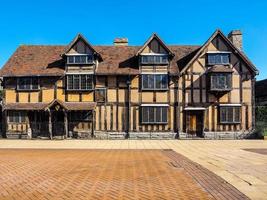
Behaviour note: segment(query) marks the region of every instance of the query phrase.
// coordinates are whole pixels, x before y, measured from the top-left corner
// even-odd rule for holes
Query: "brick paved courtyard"
[[[104,199],[108,200],[117,199],[190,199],[245,199],[248,198],[221,178],[213,173],[172,150],[56,150],[4,149],[0,151],[0,199]]]

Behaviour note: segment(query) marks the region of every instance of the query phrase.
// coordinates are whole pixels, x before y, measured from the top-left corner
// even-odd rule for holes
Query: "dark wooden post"
[[[92,123],[91,121],[92,125],[92,130],[91,137],[94,138],[95,134],[94,136],[95,124],[95,110],[92,110]]]
[[[50,139],[52,140],[53,139],[52,130],[52,119],[51,112],[52,111],[48,110],[49,116],[49,131]]]
[[[65,134],[65,138],[68,138],[68,115],[67,111],[64,111],[64,122]]]

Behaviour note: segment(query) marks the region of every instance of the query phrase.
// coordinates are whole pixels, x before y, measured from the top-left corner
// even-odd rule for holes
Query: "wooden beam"
[[[51,111],[50,110],[48,111],[49,115],[49,125],[48,123],[49,127],[49,131],[50,139],[52,140],[53,139],[52,130],[52,120]]]
[[[65,134],[65,138],[68,138],[68,115],[67,111],[64,111],[64,124]]]

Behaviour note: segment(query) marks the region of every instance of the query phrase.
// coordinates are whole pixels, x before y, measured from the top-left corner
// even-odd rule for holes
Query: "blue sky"
[[[241,29],[244,35],[244,50],[251,60],[260,69],[260,74],[257,78],[258,80],[267,78],[267,1],[261,0],[256,1],[238,0],[226,0],[222,1],[206,0],[199,1],[195,0],[186,1],[170,0],[159,1],[157,0],[130,0],[126,1],[120,0],[77,0],[73,1],[67,0],[52,0],[40,1],[28,0],[20,1],[10,0],[1,2],[0,11],[0,66],[2,66],[20,44],[68,44],[79,31],[93,44],[100,44],[111,45],[114,37],[128,37],[130,45],[142,45],[145,41],[153,32],[157,32],[164,41],[169,44],[203,44],[218,27],[227,35],[233,29]]]

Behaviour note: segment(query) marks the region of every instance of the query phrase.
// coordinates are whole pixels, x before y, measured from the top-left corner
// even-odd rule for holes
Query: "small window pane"
[[[162,121],[163,123],[167,123],[167,107],[162,107]]]
[[[155,111],[154,107],[148,107],[149,113],[149,122],[153,123],[154,121],[155,123],[155,116],[154,109]]]
[[[155,77],[156,85],[156,89],[161,89],[162,81],[162,76],[160,75],[156,75]]]
[[[67,85],[68,89],[73,89],[73,76],[72,75],[68,75],[67,78]]]
[[[74,57],[72,56],[68,56],[68,63],[74,63]]]
[[[156,122],[158,123],[162,121],[161,116],[162,116],[162,112],[160,111],[162,111],[161,107],[157,107],[155,108],[156,112]]]
[[[75,63],[80,63],[81,61],[81,57],[79,56],[75,56]]]
[[[240,109],[241,108],[237,107],[234,109],[235,113],[235,117],[234,121],[236,122],[240,122]]]
[[[82,75],[81,78],[81,89],[83,90],[87,89],[87,77],[84,75]]]
[[[220,118],[221,122],[226,122],[226,108],[221,107],[223,108],[220,109],[221,113]]]
[[[147,75],[148,77],[148,87],[149,89],[153,89],[154,87],[154,75]]]
[[[79,89],[80,87],[80,76],[78,75],[73,75],[73,83],[74,81],[73,85],[73,89]]]
[[[80,59],[80,63],[86,63],[87,56],[81,56]]]
[[[38,89],[38,79],[37,78],[33,78],[32,81],[32,89]]]
[[[148,107],[142,107],[142,121],[145,123],[149,122],[149,112]]]
[[[143,86],[142,88],[146,89],[149,88],[148,85],[148,75],[142,75],[142,80],[143,78],[142,82]]]

